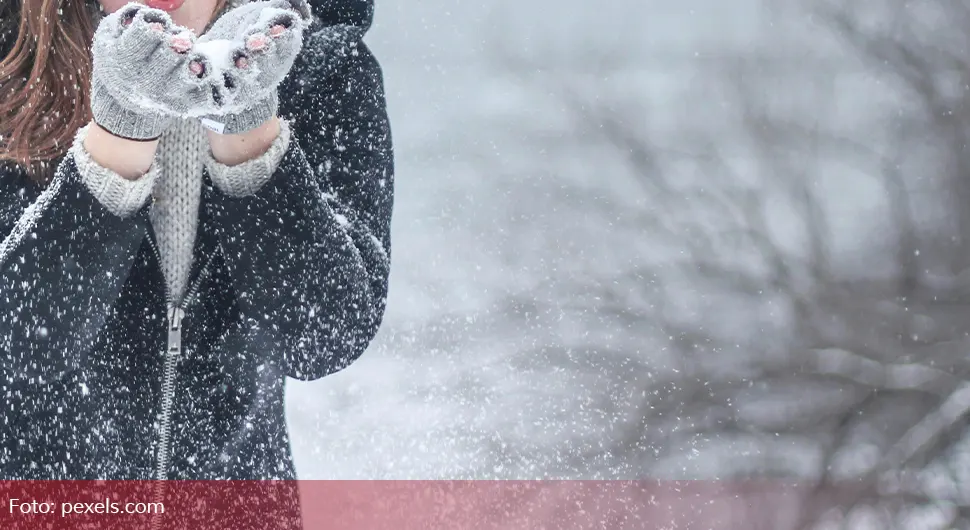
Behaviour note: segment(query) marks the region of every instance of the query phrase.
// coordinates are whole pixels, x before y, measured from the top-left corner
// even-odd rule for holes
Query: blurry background
[[[966,2],[871,0],[658,0],[425,2],[380,1],[368,42],[383,64],[396,147],[397,174],[391,299],[383,330],[365,357],[343,372],[313,383],[289,382],[288,415],[301,478],[691,478],[796,477],[821,497],[827,486],[851,480],[854,494],[807,504],[796,519],[831,518],[888,527],[915,515],[942,528],[970,525],[970,386],[966,383],[970,354],[970,152],[970,7]]]

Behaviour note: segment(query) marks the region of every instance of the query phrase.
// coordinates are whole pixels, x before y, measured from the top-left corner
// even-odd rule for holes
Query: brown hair
[[[43,183],[51,178],[55,170],[54,163],[67,152],[78,129],[91,120],[89,98],[91,67],[90,45],[95,31],[93,16],[98,0],[0,0],[0,116],[0,163],[7,161],[23,166],[33,180]],[[15,23],[17,32],[11,47],[8,42]],[[216,7],[216,14],[224,7],[226,0],[220,0]]]
[[[88,98],[91,63],[89,45],[94,33],[91,7],[82,0],[32,0],[15,2],[13,21],[19,20],[13,45],[0,62],[0,161],[11,161],[26,168],[31,177],[39,181],[47,181],[53,173],[53,161],[66,153],[77,130],[91,119]],[[0,39],[5,40],[11,36],[0,34]]]

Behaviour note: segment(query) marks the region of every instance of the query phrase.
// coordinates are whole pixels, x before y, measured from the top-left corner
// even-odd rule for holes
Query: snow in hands
[[[309,8],[304,0],[269,0],[249,3],[228,11],[201,37],[196,36],[190,29],[177,25],[165,11],[133,2],[103,19],[96,33],[94,46],[95,68],[102,65],[99,82],[111,98],[142,113],[167,117],[203,117],[238,112],[273,91],[289,70],[302,45],[302,35],[310,19]]]

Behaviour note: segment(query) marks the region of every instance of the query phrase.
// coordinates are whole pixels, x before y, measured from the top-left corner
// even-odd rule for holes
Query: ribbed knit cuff
[[[218,115],[207,115],[201,119],[202,125],[220,134],[240,134],[258,127],[276,115],[278,110],[278,94],[274,89],[268,97],[237,113]]]
[[[227,195],[238,198],[255,194],[273,176],[289,146],[291,134],[289,124],[285,119],[280,119],[280,132],[266,153],[254,159],[232,166],[219,163],[213,158],[211,150],[207,151],[206,166],[214,186]]]
[[[141,140],[148,140],[158,138],[171,123],[171,117],[145,110],[132,110],[118,104],[106,88],[100,83],[93,83],[91,101],[92,112],[95,122],[108,131],[114,134],[128,139]]]
[[[79,130],[69,151],[73,156],[83,182],[95,198],[111,212],[123,218],[131,216],[146,204],[160,171],[157,163],[153,161],[147,173],[135,180],[125,179],[115,172],[96,163],[84,147],[83,142],[87,135],[89,126],[84,126]]]

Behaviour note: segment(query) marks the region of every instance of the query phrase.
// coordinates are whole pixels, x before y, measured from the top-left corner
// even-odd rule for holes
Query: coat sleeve
[[[232,354],[254,356],[277,365],[287,376],[311,381],[342,369],[361,356],[381,325],[386,305],[390,262],[390,228],[393,198],[392,145],[380,65],[364,44],[350,32],[342,33],[344,45],[333,54],[335,39],[321,31],[311,37],[280,90],[281,117],[286,120],[289,138],[278,165],[266,164],[271,176],[256,189],[241,195],[212,184],[211,164],[206,183],[207,206],[210,210],[241,311],[244,339],[226,349]]]
[[[92,193],[83,181],[73,154],[69,154],[60,160],[54,179],[43,188],[33,183],[19,166],[0,163],[0,366],[3,372],[2,387],[9,389],[52,382],[83,366],[87,354],[104,325],[127,277],[147,229],[147,205],[126,218],[111,212]]]

